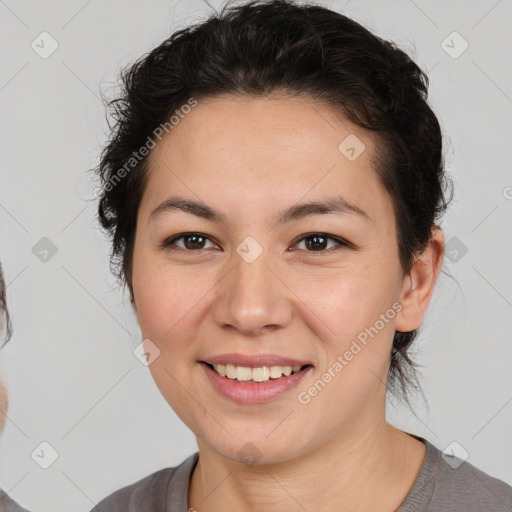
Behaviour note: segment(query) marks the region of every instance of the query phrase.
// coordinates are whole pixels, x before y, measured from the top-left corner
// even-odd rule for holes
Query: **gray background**
[[[95,166],[107,131],[98,89],[114,87],[119,68],[155,46],[175,29],[199,20],[210,10],[202,1],[65,1],[0,0],[0,151],[0,257],[4,266],[15,332],[12,340],[0,353],[1,370],[8,385],[11,402],[6,429],[0,443],[0,485],[25,507],[42,512],[87,511],[103,496],[164,466],[176,465],[196,449],[195,439],[162,399],[147,370],[131,353],[141,339],[128,302],[108,271],[108,244],[95,224],[94,185],[87,170]],[[415,417],[403,407],[389,407],[389,419],[400,428],[422,435],[443,450],[456,440],[468,453],[468,461],[512,485],[512,389],[510,320],[512,316],[512,190],[510,120],[512,113],[512,1],[506,0],[411,1],[345,0],[322,3],[357,19],[380,36],[392,40],[411,53],[431,78],[431,102],[440,120],[446,140],[446,165],[455,182],[455,199],[443,225],[450,252],[444,266],[453,278],[442,275],[415,351],[424,368],[422,379],[429,408],[418,398]],[[56,51],[44,60],[30,45],[45,30],[59,43]],[[58,453],[58,459],[46,470],[30,457],[35,449],[41,464],[52,452],[39,444],[46,440]],[[41,262],[41,238],[50,239],[58,251]],[[457,31],[470,46],[456,58],[464,44],[453,31]]]

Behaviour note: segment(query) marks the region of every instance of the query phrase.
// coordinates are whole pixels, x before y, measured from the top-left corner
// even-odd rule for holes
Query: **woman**
[[[135,64],[124,76],[124,93],[113,105],[117,122],[98,169],[103,188],[99,208],[100,223],[112,235],[114,263],[129,289],[142,334],[150,371],[165,399],[196,436],[199,450],[176,468],[163,469],[105,498],[94,511],[345,510],[400,511],[495,510],[512,505],[512,488],[464,462],[454,470],[428,440],[399,430],[385,421],[386,390],[405,396],[416,380],[408,350],[422,322],[443,263],[444,239],[437,222],[447,205],[440,125],[427,102],[428,78],[406,54],[341,14],[317,6],[302,7],[287,1],[265,1],[229,9],[197,26],[178,32]]]
[[[6,304],[5,283],[1,266],[0,264],[0,322],[2,329],[2,333],[4,336],[4,343],[6,343],[10,337],[11,333],[11,326]],[[0,512],[27,512],[26,509],[22,508],[1,489],[0,490]],[[5,425],[8,403],[7,393],[4,385],[0,377],[0,435],[2,432]]]

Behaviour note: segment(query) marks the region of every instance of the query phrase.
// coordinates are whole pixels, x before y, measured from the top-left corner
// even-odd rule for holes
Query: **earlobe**
[[[442,265],[444,254],[444,237],[441,229],[435,227],[432,232],[431,238],[427,247],[423,253],[416,259],[409,274],[403,280],[400,299],[402,309],[397,317],[396,326],[396,330],[402,332],[408,332],[416,329],[421,325],[434,291],[435,287]]]

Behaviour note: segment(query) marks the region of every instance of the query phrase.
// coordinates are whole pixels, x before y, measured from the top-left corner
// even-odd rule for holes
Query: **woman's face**
[[[377,150],[369,134],[324,106],[307,99],[272,98],[243,99],[227,96],[199,102],[151,152],[147,186],[138,212],[132,276],[134,302],[146,348],[155,358],[149,368],[164,397],[197,437],[200,445],[230,459],[274,462],[295,458],[384,420],[385,384],[394,333],[400,322],[400,302],[404,281],[399,261],[392,201],[379,183],[369,157]],[[257,383],[242,383],[218,374],[204,363],[231,364],[231,375],[258,380],[287,373],[285,366],[305,367],[298,373]],[[173,236],[186,233],[190,235],[172,241]]]

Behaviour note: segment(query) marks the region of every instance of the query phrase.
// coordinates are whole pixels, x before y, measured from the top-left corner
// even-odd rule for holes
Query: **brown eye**
[[[186,250],[193,251],[205,249],[205,245],[209,242],[211,243],[213,247],[217,247],[210,240],[207,236],[201,233],[185,233],[183,234],[177,235],[168,239],[162,244],[163,248],[177,247]]]
[[[331,236],[324,233],[309,233],[301,237],[301,238],[296,245],[298,246],[304,242],[304,247],[307,252],[326,252],[326,249],[337,248],[341,246],[349,247],[349,244],[343,240],[336,237]],[[334,242],[334,245],[329,246],[329,242]]]

